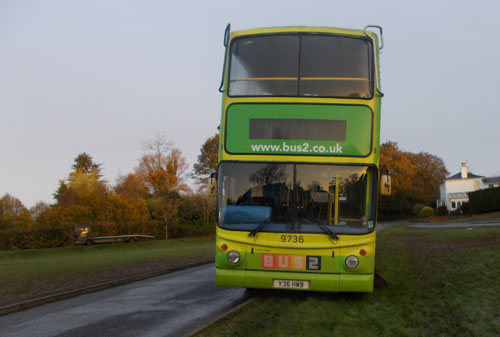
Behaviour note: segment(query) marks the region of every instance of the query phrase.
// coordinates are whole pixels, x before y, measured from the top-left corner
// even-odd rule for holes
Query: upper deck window
[[[303,96],[326,97],[359,98],[367,99],[372,97],[372,66],[370,42],[363,38],[329,35],[303,34],[285,34],[281,35],[267,35],[238,38],[231,43],[231,58],[229,78],[229,96]]]

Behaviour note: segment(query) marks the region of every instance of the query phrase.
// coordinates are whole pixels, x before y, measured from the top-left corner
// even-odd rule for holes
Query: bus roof
[[[258,28],[242,30],[231,32],[231,39],[239,36],[250,35],[270,34],[275,33],[293,33],[297,32],[316,33],[323,33],[336,34],[356,36],[366,36],[365,32],[361,29],[358,30],[354,29],[348,29],[331,27],[309,26],[288,26],[284,27],[270,27]],[[368,32],[372,36],[376,38],[375,34]]]

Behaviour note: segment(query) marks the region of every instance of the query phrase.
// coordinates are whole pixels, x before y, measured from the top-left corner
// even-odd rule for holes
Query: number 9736
[[[281,235],[281,242],[301,243],[304,243],[304,238],[303,236],[293,235]]]

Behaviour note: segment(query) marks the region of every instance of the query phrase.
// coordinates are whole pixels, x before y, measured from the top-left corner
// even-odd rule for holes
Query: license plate
[[[297,289],[309,289],[309,281],[289,280],[274,280],[274,288],[278,288]]]

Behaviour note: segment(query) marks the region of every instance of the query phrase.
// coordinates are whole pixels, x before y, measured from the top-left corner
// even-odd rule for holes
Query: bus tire
[[[91,246],[95,243],[93,241],[89,239],[90,240],[86,240],[85,245],[87,246]]]

